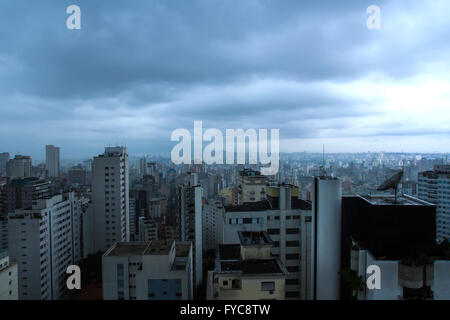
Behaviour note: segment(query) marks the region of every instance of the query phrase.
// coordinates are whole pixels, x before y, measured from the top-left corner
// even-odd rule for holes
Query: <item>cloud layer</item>
[[[18,152],[42,159],[45,144],[61,145],[63,157],[88,157],[101,152],[104,145],[117,143],[126,144],[132,153],[166,152],[171,150],[170,134],[176,127],[192,130],[193,120],[202,120],[205,127],[228,128],[280,128],[281,151],[319,151],[325,142],[331,151],[389,151],[448,152],[450,145],[450,59],[450,21],[446,15],[450,10],[449,1],[377,1],[381,8],[382,29],[374,32],[366,28],[366,8],[375,1],[229,0],[122,1],[42,1],[4,0],[0,13],[0,151]],[[66,7],[78,3],[82,13],[82,30],[66,29]]]

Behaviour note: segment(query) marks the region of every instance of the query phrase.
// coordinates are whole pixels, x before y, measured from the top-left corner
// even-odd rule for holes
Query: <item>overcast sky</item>
[[[169,141],[173,129],[185,128],[193,132],[193,120],[202,120],[204,128],[280,128],[281,152],[320,151],[325,143],[329,152],[358,152],[362,151],[449,152],[450,145],[450,0],[389,1],[373,0],[338,1],[262,0],[178,0],[140,1],[72,0],[45,1],[1,0],[0,10],[0,151],[30,155],[38,159],[44,158],[45,143],[61,146],[61,158],[89,157],[102,152],[104,146],[117,143],[128,146],[129,154],[169,152],[176,143]],[[66,9],[71,3],[81,6],[81,30],[68,30]],[[374,3],[381,7],[381,30],[368,30],[366,8]]]

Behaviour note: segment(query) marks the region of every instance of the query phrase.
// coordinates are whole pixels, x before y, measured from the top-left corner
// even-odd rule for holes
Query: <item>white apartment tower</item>
[[[127,151],[125,147],[105,147],[105,153],[94,158],[92,169],[92,203],[94,212],[95,228],[95,233],[94,246],[96,251],[100,250],[105,251],[117,242],[126,242],[130,241],[129,193],[129,168]]]
[[[209,199],[205,201],[203,205],[202,222],[202,226],[203,248],[204,251],[212,250],[216,250],[217,246],[222,243],[223,237],[223,218],[224,210],[223,201],[220,197],[216,197],[218,198]]]
[[[450,239],[450,165],[436,165],[432,171],[419,172],[418,181],[418,197],[423,200],[430,202],[436,205],[436,236],[439,243],[445,239]]]
[[[9,254],[12,261],[17,263],[19,267],[18,283],[19,300],[54,300],[61,299],[67,293],[66,280],[66,271],[68,266],[78,263],[80,256],[80,236],[79,232],[80,210],[79,202],[73,193],[55,195],[51,198],[35,200],[31,209],[21,209],[9,214]]]
[[[49,178],[58,178],[60,175],[60,148],[52,145],[46,145],[46,166],[47,174]]]

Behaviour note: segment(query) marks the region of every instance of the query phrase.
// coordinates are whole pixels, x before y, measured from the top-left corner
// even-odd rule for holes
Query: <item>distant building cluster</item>
[[[281,155],[279,172],[273,176],[263,176],[259,165],[175,165],[167,158],[155,155],[130,157],[126,147],[106,147],[103,152],[91,159],[69,160],[60,157],[60,148],[49,144],[45,148],[45,161],[36,161],[29,156],[0,153],[0,300],[43,300],[76,299],[133,300],[326,300],[353,299],[361,300],[450,299],[450,165],[445,157],[429,158],[396,154],[373,153],[324,155],[308,154]],[[79,265],[82,285],[80,290],[68,290],[68,266]],[[381,289],[368,288],[369,275],[366,270],[375,265],[381,272]],[[377,191],[382,183],[395,174],[400,177],[393,188]]]

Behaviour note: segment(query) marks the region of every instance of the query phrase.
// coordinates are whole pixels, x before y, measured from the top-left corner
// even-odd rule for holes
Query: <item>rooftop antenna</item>
[[[394,203],[397,203],[397,197],[398,185],[401,180],[403,176],[403,170],[401,170],[382,183],[377,189],[377,191],[383,191],[391,189],[394,189]]]

